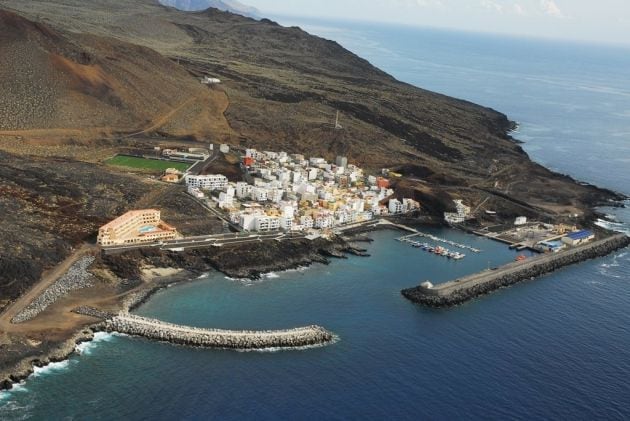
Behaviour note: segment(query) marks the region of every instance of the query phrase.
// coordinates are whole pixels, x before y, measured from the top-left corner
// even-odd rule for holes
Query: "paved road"
[[[240,244],[269,241],[281,241],[305,238],[306,234],[290,234],[282,232],[258,233],[253,233],[243,232],[241,233],[232,233],[190,237],[174,240],[170,240],[157,243],[133,244],[135,245],[122,246],[104,247],[103,249],[106,254],[116,254],[126,251],[147,248],[156,248],[161,250],[178,249],[203,248],[210,247],[219,247],[227,245]]]
[[[219,156],[220,151],[217,149],[212,149],[209,157],[204,161],[200,161],[196,163],[188,169],[188,173],[194,175],[198,175],[209,165],[216,160]]]

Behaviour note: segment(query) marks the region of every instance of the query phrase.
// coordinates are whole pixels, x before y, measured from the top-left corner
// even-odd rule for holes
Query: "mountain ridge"
[[[253,7],[246,5],[235,0],[159,0],[161,4],[185,11],[199,11],[214,8],[226,12],[230,12],[252,18],[260,18],[261,14],[259,10]]]

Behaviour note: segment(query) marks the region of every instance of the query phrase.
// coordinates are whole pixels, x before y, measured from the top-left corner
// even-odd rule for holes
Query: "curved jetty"
[[[557,253],[547,254],[532,258],[522,262],[514,262],[492,270],[488,270],[459,279],[434,286],[428,281],[417,287],[403,290],[402,294],[411,301],[431,307],[448,307],[460,304],[481,295],[489,293],[497,289],[515,284],[524,280],[532,279],[569,265],[590,259],[605,256],[616,250],[627,247],[630,243],[630,238],[624,234],[618,234],[595,242]]]
[[[316,326],[309,326],[285,330],[263,331],[239,331],[215,329],[207,329],[178,325],[134,315],[123,313],[105,320],[100,327],[104,331],[122,333],[182,345],[218,348],[243,349],[291,348],[323,344],[332,341],[333,335],[322,327]]]

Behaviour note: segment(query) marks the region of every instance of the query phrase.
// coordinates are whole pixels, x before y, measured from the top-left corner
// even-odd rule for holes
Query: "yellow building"
[[[130,211],[100,228],[97,240],[98,244],[104,246],[123,245],[153,242],[164,240],[175,239],[178,235],[177,230],[173,227],[162,221],[160,211],[155,209],[138,210]]]
[[[180,178],[178,174],[172,173],[168,173],[161,177],[161,179],[162,181],[171,183],[175,183],[179,182]]]

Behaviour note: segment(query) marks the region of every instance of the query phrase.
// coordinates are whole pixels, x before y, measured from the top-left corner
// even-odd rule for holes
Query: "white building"
[[[403,203],[401,202],[397,199],[392,199],[389,201],[389,205],[388,207],[389,213],[393,214],[397,214],[405,212],[404,211]]]
[[[225,192],[221,192],[219,196],[219,202],[218,204],[220,208],[230,208],[233,206],[234,202],[234,196],[229,195]]]
[[[188,190],[187,188],[188,193],[194,197],[199,199],[203,199],[205,196],[203,192],[198,188],[196,187],[188,186]]]
[[[268,216],[257,216],[255,219],[255,227],[256,231],[272,231],[280,229],[280,217],[274,217]]]
[[[265,188],[259,187],[257,187],[253,189],[252,188],[251,195],[252,200],[260,202],[264,202],[268,200],[268,190]]]
[[[352,210],[359,213],[363,212],[365,208],[365,200],[357,199],[353,199],[348,203]]]
[[[312,229],[314,226],[314,221],[312,217],[308,216],[302,216],[300,219],[300,223],[304,228],[305,229]]]
[[[339,168],[340,167],[346,168],[348,165],[348,161],[347,157],[343,156],[337,156],[336,159],[336,164]]]
[[[280,218],[280,228],[287,231],[291,231],[293,228],[293,221],[294,221],[292,217],[286,217],[284,216]]]
[[[221,82],[221,80],[217,78],[213,78],[208,76],[204,76],[201,81],[202,84],[213,85],[222,83]]]
[[[519,226],[526,225],[527,223],[527,218],[523,216],[520,216],[515,219],[514,225]]]
[[[456,207],[457,212],[444,212],[445,222],[452,224],[462,223],[466,220],[469,219],[470,213],[471,208],[463,204],[462,200],[454,200]]]
[[[188,175],[185,177],[186,185],[189,187],[196,187],[201,189],[210,190],[217,190],[226,188],[228,185],[228,179],[224,175],[216,174],[214,175]]]
[[[408,198],[403,198],[403,200],[402,200],[404,212],[408,212],[420,208],[420,203],[412,199]]]
[[[240,199],[248,198],[251,197],[251,193],[254,187],[244,182],[237,182],[235,188],[236,192],[236,196]]]
[[[240,216],[239,221],[239,225],[246,231],[252,231],[256,229],[256,221],[257,215],[248,213],[241,213]]]
[[[322,229],[331,228],[334,224],[334,219],[333,215],[321,213],[322,214],[317,215],[314,221],[314,227],[318,229]]]
[[[282,212],[282,216],[285,217],[293,219],[295,215],[295,210],[294,206],[290,205],[285,205],[281,207]]]
[[[275,203],[278,203],[283,200],[284,192],[282,189],[271,189],[268,193],[268,200]]]

